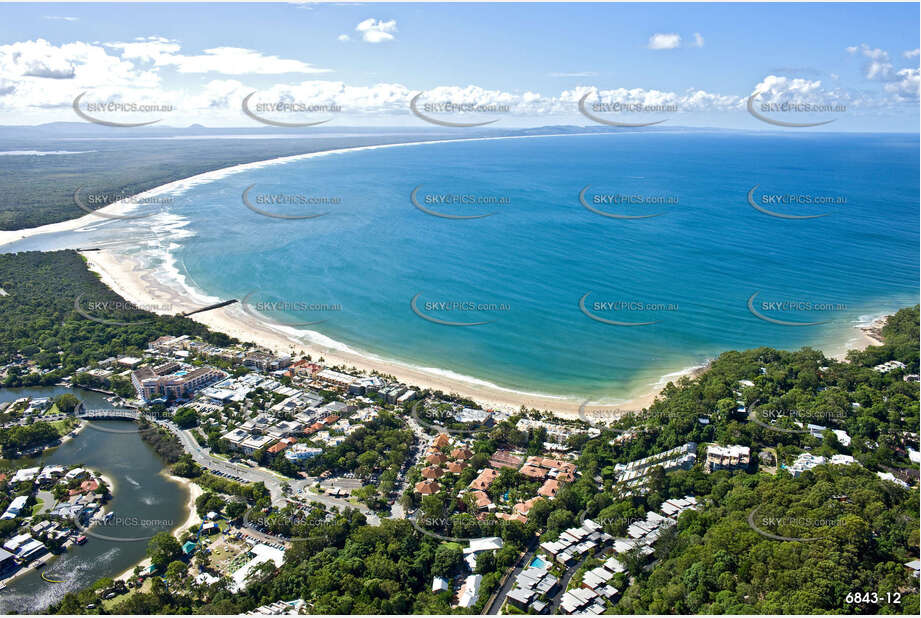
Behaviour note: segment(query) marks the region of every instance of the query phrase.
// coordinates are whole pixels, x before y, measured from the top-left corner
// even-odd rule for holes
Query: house
[[[426,457],[425,461],[430,464],[434,466],[439,466],[443,464],[448,461],[447,457],[441,453],[435,452]]]
[[[473,451],[465,447],[460,447],[462,448],[457,448],[451,451],[451,457],[456,460],[463,461],[470,459],[474,455]]]
[[[305,444],[298,443],[290,447],[285,453],[285,458],[291,461],[301,461],[313,458],[322,453],[323,449],[315,447],[311,447]]]
[[[415,492],[424,495],[432,495],[439,492],[441,488],[438,482],[434,480],[426,480],[420,482],[415,485]]]
[[[497,450],[492,456],[489,461],[490,465],[495,468],[507,468],[518,469],[521,465],[523,461],[523,458],[507,450]]]
[[[14,498],[2,516],[0,516],[0,520],[4,520],[13,519],[20,516],[21,513],[25,507],[28,500],[28,496],[19,496]]]
[[[447,466],[448,471],[453,474],[461,474],[465,468],[471,467],[468,463],[464,462],[450,462]]]
[[[748,467],[750,462],[750,451],[749,447],[740,445],[732,445],[724,446],[717,444],[712,444],[707,448],[707,452],[705,470],[709,472],[726,469],[730,470],[737,469],[744,469]]]
[[[437,448],[441,449],[447,446],[451,443],[451,439],[446,433],[440,433],[435,439],[432,444]]]
[[[499,476],[499,472],[491,468],[484,468],[475,480],[470,483],[469,488],[471,489],[484,491],[488,489],[494,481]]]
[[[559,490],[560,489],[560,485],[559,481],[551,479],[547,479],[544,483],[540,488],[537,493],[541,496],[549,498],[554,498]]]
[[[545,478],[547,474],[547,470],[539,467],[534,466],[530,464],[525,464],[519,471],[519,473],[527,477],[534,479],[541,479]]]
[[[443,470],[437,466],[428,466],[421,471],[422,477],[429,479],[436,479],[441,478],[444,474]]]
[[[539,496],[530,499],[524,502],[515,504],[513,507],[513,512],[517,513],[526,517],[537,501],[545,499]]]
[[[475,604],[479,595],[479,591],[483,575],[476,574],[467,577],[460,591],[458,603],[458,607],[469,608]]]
[[[474,491],[470,493],[473,497],[475,505],[478,510],[485,510],[494,509],[495,505],[487,494],[482,491]]]
[[[444,578],[440,577],[434,577],[433,579],[431,591],[434,593],[450,590],[449,582]]]

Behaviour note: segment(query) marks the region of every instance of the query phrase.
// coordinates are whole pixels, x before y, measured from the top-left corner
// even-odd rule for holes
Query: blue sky
[[[422,121],[408,112],[409,98],[422,90],[425,101],[486,106],[484,112],[436,113],[434,117],[465,121],[498,119],[494,126],[536,126],[561,123],[593,124],[578,112],[578,99],[590,92],[589,102],[608,101],[639,106],[630,113],[597,114],[620,121],[652,121],[667,117],[670,124],[751,129],[777,129],[745,112],[746,97],[759,91],[758,103],[806,103],[839,107],[838,111],[815,113],[772,110],[769,116],[791,121],[836,120],[825,129],[867,131],[918,131],[919,18],[917,4],[450,4],[6,4],[0,10],[0,103],[5,125],[77,120],[70,103],[81,91],[98,100],[168,104],[175,108],[161,122],[179,126],[196,122],[209,126],[259,126],[239,112],[242,98],[257,90],[256,100],[341,106],[331,122],[342,125],[418,126]],[[276,119],[330,118],[330,114],[282,112],[267,115]]]

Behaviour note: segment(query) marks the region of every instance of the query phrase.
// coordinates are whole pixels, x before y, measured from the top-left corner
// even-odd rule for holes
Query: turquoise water
[[[434,144],[337,154],[244,171],[186,189],[174,199],[168,226],[176,268],[189,284],[219,298],[247,298],[252,309],[286,324],[318,323],[298,328],[315,340],[340,342],[354,349],[523,391],[612,401],[649,391],[664,375],[704,363],[724,351],[768,345],[792,350],[808,344],[836,353],[856,336],[855,323],[918,301],[918,136],[677,132],[552,137]],[[772,217],[750,206],[746,194],[757,184],[757,194],[804,194],[845,198],[847,203],[818,206],[767,205],[779,214],[830,214],[821,218],[795,220]],[[265,193],[333,197],[339,204],[274,206],[255,202]],[[437,193],[495,197],[494,204],[452,206],[424,201]],[[100,225],[107,242],[124,242],[125,235],[149,233],[149,223]],[[251,184],[250,203],[275,214],[329,213],[306,221],[263,217],[244,206],[240,194]],[[655,205],[594,204],[594,195],[616,194],[659,197]],[[486,311],[442,311],[426,302],[469,301],[495,306]],[[788,300],[827,304],[828,311],[778,310],[761,304]],[[410,193],[418,186],[421,206],[450,215],[493,214],[462,221],[429,215],[410,203]],[[813,326],[785,326],[754,317],[746,303],[756,293],[755,309],[782,322],[824,322]],[[611,214],[660,216],[630,220],[605,217],[582,206],[578,196],[586,185],[588,205]],[[617,326],[593,320],[580,310],[579,301],[587,292],[586,306],[595,316],[620,322],[656,322],[642,326]],[[421,313],[450,322],[489,322],[473,326],[448,326],[425,320],[412,311],[410,302],[415,296]],[[594,302],[643,303],[643,310],[607,310]],[[161,239],[144,250],[164,252],[168,243]],[[307,303],[328,305],[323,311],[299,309]],[[274,310],[266,302],[289,303]]]
[[[532,561],[530,565],[531,567],[540,568],[544,567],[546,564],[541,558],[537,557],[535,557],[533,561]]]

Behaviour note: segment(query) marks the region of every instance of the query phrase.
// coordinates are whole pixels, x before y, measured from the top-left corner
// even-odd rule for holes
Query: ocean
[[[450,142],[336,153],[214,176],[177,190],[161,214],[141,219],[103,222],[73,232],[35,237],[1,249],[104,246],[134,254],[161,274],[215,299],[244,298],[246,311],[287,326],[309,341],[366,352],[467,380],[483,381],[517,391],[615,402],[648,392],[667,376],[704,363],[727,350],[767,346],[788,349],[812,346],[837,354],[856,338],[855,325],[919,301],[918,136],[893,134],[762,133],[661,131]]]

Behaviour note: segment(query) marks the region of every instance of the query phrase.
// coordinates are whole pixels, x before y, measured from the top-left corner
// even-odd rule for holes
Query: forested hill
[[[656,565],[649,578],[639,578],[616,607],[621,613],[774,614],[849,613],[918,614],[918,593],[909,593],[913,579],[904,566],[904,556],[918,551],[918,491],[899,488],[861,467],[851,466],[822,466],[795,479],[787,475],[737,475],[717,483],[706,498],[706,509],[682,515],[669,557]],[[877,602],[849,602],[848,593],[877,593]],[[766,535],[787,536],[790,540],[772,538]]]
[[[3,384],[7,386],[50,384],[92,362],[145,349],[148,342],[162,335],[197,335],[219,345],[230,341],[224,334],[212,332],[204,326],[188,318],[163,316],[133,307],[101,282],[96,274],[88,270],[85,260],[75,251],[66,250],[54,252],[26,252],[14,254],[0,254],[0,287],[7,295],[0,295],[0,366],[15,360],[18,364],[10,368]],[[44,375],[38,370],[53,370]]]

